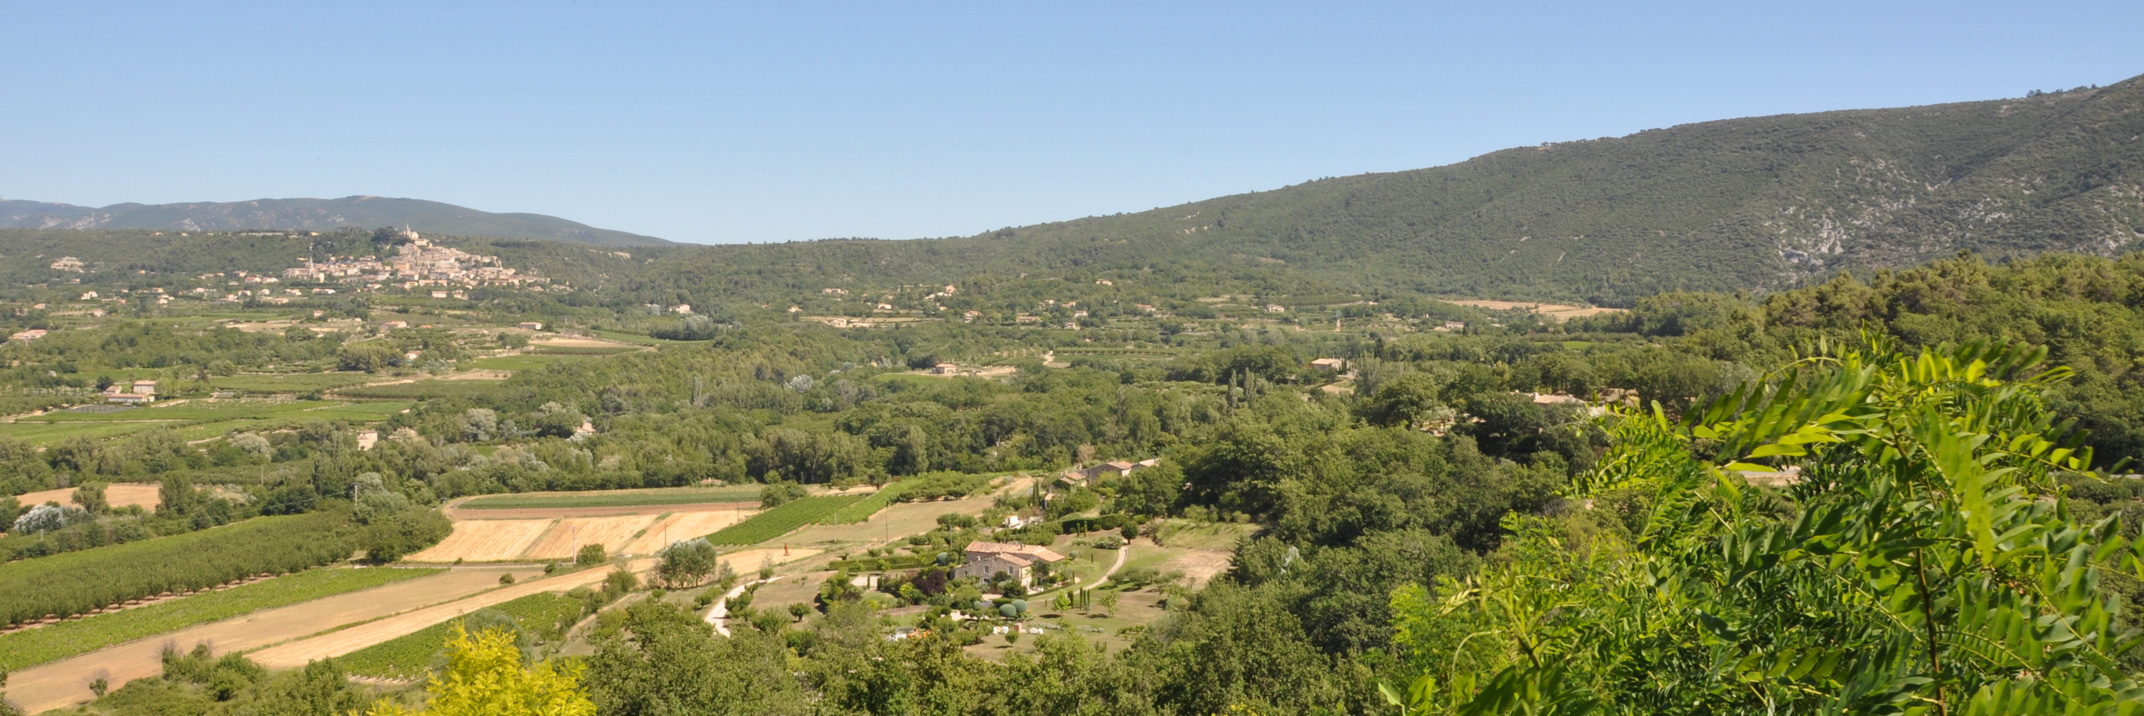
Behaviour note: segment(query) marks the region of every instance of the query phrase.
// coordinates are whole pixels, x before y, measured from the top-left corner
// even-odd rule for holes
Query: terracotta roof
[[[1057,562],[1067,558],[1045,547],[1029,545],[978,541],[969,543],[964,551],[969,555],[986,554],[1016,555],[1048,562]]]

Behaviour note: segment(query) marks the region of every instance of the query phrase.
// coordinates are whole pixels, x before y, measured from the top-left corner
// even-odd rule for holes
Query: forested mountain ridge
[[[1251,290],[1267,284],[1314,284],[1338,295],[1409,293],[1582,301],[1624,307],[1647,295],[1680,290],[1773,292],[1818,283],[1841,270],[1908,267],[1968,249],[1996,260],[2055,251],[2117,256],[2144,235],[2144,76],[2113,85],[2006,100],[1721,120],[1608,138],[1508,149],[1443,167],[1336,178],[1141,212],[1001,229],[967,237],[906,240],[842,239],[774,244],[675,247],[640,267],[606,270],[640,294],[715,294],[764,302],[833,285],[885,289],[1037,274],[1085,282],[1138,275]],[[426,233],[650,247],[669,242],[533,214],[492,214],[434,202],[371,197],[95,208],[0,200],[0,228],[196,230],[410,226]]]
[[[444,203],[412,199],[366,196],[354,196],[335,199],[263,199],[239,202],[200,202],[151,205],[127,203],[101,207],[0,199],[0,228],[127,229],[182,231],[315,230],[343,227],[409,226],[421,232],[519,239],[531,239],[618,246],[656,245],[671,243],[658,238],[599,228],[555,217],[528,213],[492,213]]]
[[[1219,264],[1255,273],[1278,268],[1358,291],[1406,290],[1488,297],[1578,299],[1614,306],[1669,290],[1780,290],[1846,269],[1911,266],[1967,248],[1995,258],[2057,251],[2117,255],[2144,233],[2144,78],[2114,85],[2007,100],[1722,120],[1609,138],[1509,149],[1443,167],[1337,178],[1142,212],[1004,229],[959,239],[912,241],[827,241],[768,246],[728,246],[675,254],[678,276],[732,276],[764,265],[781,265],[780,279],[858,275],[919,280],[954,272],[1101,272]]]

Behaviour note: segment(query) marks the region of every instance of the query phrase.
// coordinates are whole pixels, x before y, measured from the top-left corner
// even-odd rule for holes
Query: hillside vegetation
[[[0,199],[0,228],[116,229],[159,230],[178,232],[269,230],[322,230],[342,227],[411,226],[422,232],[560,241],[611,246],[666,244],[663,239],[594,227],[555,217],[528,213],[492,213],[444,203],[412,199],[354,195],[336,199],[264,199],[236,202],[199,202],[151,205],[128,203],[99,207]]]
[[[1217,270],[1232,274],[1313,276],[1354,292],[1406,290],[1460,295],[1582,300],[1617,306],[1663,290],[1787,289],[1841,269],[1908,266],[1966,248],[1997,257],[2057,250],[2112,255],[2144,234],[2144,78],[2109,86],[2019,99],[1724,120],[1642,132],[1635,135],[1510,149],[1444,167],[1336,178],[1143,212],[1005,229],[966,238],[908,242],[854,240],[701,249],[679,254],[660,271],[738,283],[859,277],[913,281],[965,273]]]

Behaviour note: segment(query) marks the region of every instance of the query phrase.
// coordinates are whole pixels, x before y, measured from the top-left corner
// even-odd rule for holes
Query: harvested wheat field
[[[618,554],[621,548],[656,521],[655,516],[639,515],[567,518],[559,520],[528,548],[523,558],[535,560],[555,560],[572,559],[582,544],[602,544],[607,554]]]
[[[547,519],[528,520],[472,520],[455,522],[453,532],[438,544],[406,558],[412,562],[503,561],[519,559],[557,520]]]
[[[653,554],[673,541],[705,536],[742,521],[755,514],[757,510],[743,509],[678,512],[663,517],[649,526],[648,531],[625,546],[623,554]]]
[[[644,346],[596,338],[582,337],[554,337],[530,341],[530,345],[536,347],[581,348],[615,348],[623,350],[636,350],[649,349]]]
[[[739,552],[721,554],[721,561],[734,572],[741,575],[754,575],[760,567],[770,561],[775,565],[779,565],[800,560],[820,554],[823,550],[798,547],[785,550],[779,547],[737,551]]]
[[[443,512],[450,518],[456,520],[487,519],[494,520],[631,515],[646,515],[653,516],[673,512],[700,511],[742,511],[746,517],[758,510],[758,502],[714,502],[702,503],[575,507],[544,507],[517,509],[471,509],[450,504]]]
[[[1503,310],[1524,309],[1561,321],[1573,318],[1612,313],[1625,312],[1626,309],[1564,305],[1532,302],[1518,302],[1493,300],[1441,299],[1448,303],[1492,310]]]
[[[120,483],[107,485],[105,497],[112,507],[139,506],[146,510],[154,510],[160,503],[160,486],[155,484]],[[62,488],[28,493],[17,496],[17,500],[24,506],[39,505],[54,502],[64,505],[72,505],[75,488]]]

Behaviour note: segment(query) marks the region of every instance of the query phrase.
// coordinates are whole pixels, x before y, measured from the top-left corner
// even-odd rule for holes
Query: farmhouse
[[[1331,374],[1337,374],[1346,370],[1346,360],[1338,358],[1320,358],[1310,362],[1310,367],[1315,370]]]
[[[986,583],[1000,573],[1006,574],[1017,580],[1023,588],[1031,587],[1034,566],[1038,564],[1050,564],[1062,561],[1067,558],[1045,547],[992,542],[971,542],[964,551],[965,562],[953,572],[955,578],[972,576]]]
[[[103,392],[106,402],[133,405],[151,402],[155,399],[157,382],[152,380],[136,380],[129,387],[116,384],[109,387]]]
[[[543,324],[540,322],[522,322],[517,325],[517,328],[524,330],[537,331],[543,330]]]
[[[1113,461],[1086,468],[1075,468],[1065,471],[1060,478],[1063,482],[1073,485],[1089,485],[1105,477],[1110,477],[1128,475],[1140,470],[1157,466],[1160,462],[1159,457],[1136,462],[1124,461]]]
[[[944,362],[934,365],[931,372],[935,375],[957,375],[959,368],[956,363]]]

